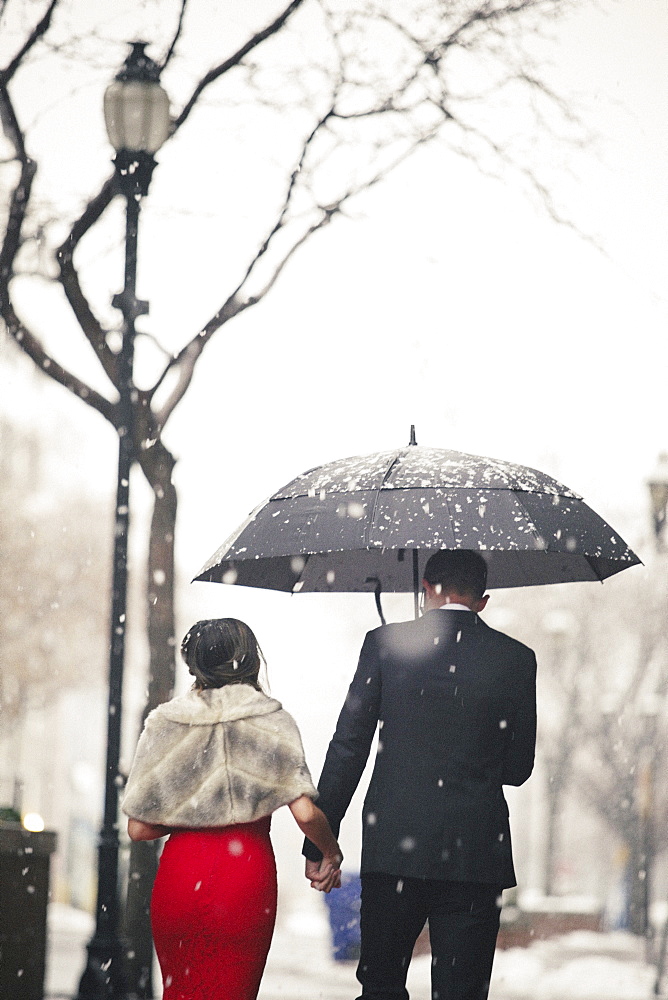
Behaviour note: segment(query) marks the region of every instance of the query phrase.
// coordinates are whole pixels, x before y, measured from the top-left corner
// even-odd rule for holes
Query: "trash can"
[[[0,996],[5,1000],[43,1000],[46,953],[46,924],[49,882],[49,870],[50,856],[56,849],[56,832],[29,832],[19,822],[0,822]]]
[[[361,881],[359,875],[343,873],[341,888],[333,890],[324,896],[328,908],[334,959],[338,961],[356,961],[360,954],[360,921]]]

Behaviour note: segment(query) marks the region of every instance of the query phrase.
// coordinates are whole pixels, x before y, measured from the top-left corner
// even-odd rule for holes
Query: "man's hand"
[[[319,891],[329,893],[332,888],[341,888],[341,872],[340,867],[342,860],[342,856],[338,854],[329,857],[325,857],[319,862],[311,861],[307,859],[305,865],[305,877],[310,880],[311,887]]]
[[[305,876],[312,884],[319,876],[321,861],[313,861],[306,858],[305,867]]]

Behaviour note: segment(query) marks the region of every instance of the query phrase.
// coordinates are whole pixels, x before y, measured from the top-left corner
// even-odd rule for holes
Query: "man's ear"
[[[488,602],[490,595],[486,594],[477,602],[477,606],[473,609],[478,613],[482,612],[485,608]]]

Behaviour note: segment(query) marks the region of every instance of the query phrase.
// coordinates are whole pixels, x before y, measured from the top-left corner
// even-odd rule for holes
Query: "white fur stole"
[[[294,721],[279,702],[245,684],[234,684],[220,688],[191,691],[160,706],[150,713],[139,741],[121,809],[129,816],[149,823],[198,828],[224,826],[255,821],[304,794],[314,799],[318,796],[305,761],[300,734]]]

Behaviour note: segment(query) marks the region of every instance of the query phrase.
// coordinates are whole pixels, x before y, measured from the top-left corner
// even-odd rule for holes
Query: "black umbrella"
[[[458,452],[417,446],[412,428],[410,445],[401,450],[339,460],[313,469],[297,477],[256,508],[215,553],[195,579],[294,592],[415,592],[416,598],[427,557],[438,549],[478,549],[488,564],[488,588],[511,587],[603,579],[641,562],[620,536],[575,493],[540,471],[507,462]]]

